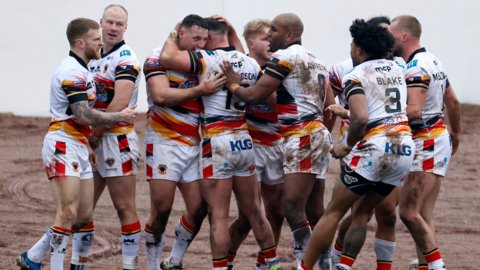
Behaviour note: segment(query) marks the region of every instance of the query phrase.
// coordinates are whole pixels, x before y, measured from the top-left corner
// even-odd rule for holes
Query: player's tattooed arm
[[[211,16],[210,17],[210,18],[215,19],[220,22],[224,22],[227,24],[228,28],[228,41],[230,46],[234,46],[236,50],[240,52],[245,53],[245,51],[241,42],[237,34],[235,29],[231,23],[225,18],[220,15],[216,14]]]
[[[76,119],[83,125],[96,126],[112,125],[119,122],[127,123],[128,124],[133,123],[133,121],[138,112],[133,110],[136,108],[136,105],[129,107],[125,109],[120,112],[114,113],[106,113],[102,112],[92,109],[88,106],[88,101],[79,101],[74,103],[70,104],[70,106]]]
[[[444,96],[444,100],[446,108],[446,112],[449,122],[450,127],[449,129],[449,133],[452,140],[452,156],[457,151],[459,144],[459,138],[461,130],[461,106],[452,87],[448,86],[445,90]]]

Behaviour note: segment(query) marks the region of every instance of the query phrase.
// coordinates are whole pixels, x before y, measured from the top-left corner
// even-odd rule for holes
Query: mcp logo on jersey
[[[387,142],[386,144],[385,153],[390,153],[396,154],[402,156],[410,156],[411,154],[411,147],[407,145],[404,145],[402,146],[398,144],[391,144]]]
[[[232,152],[235,152],[237,149],[238,151],[252,149],[253,147],[252,141],[249,139],[247,139],[242,142],[241,140],[234,141],[230,141],[231,148]]]

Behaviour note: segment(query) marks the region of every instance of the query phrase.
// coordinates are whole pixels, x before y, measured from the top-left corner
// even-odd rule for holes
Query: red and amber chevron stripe
[[[267,248],[262,250],[262,253],[266,256],[264,257],[268,259],[275,258],[277,256],[276,247],[277,246],[273,246],[269,248]]]
[[[121,227],[122,233],[122,235],[130,235],[138,233],[141,231],[141,226],[139,221],[136,222],[132,224],[128,225],[126,225]]]
[[[195,233],[195,228],[193,226],[189,225],[184,216],[185,215],[182,215],[181,220],[180,220],[183,227],[188,231],[193,234]]]
[[[223,257],[225,258],[215,259],[213,259],[213,268],[219,268],[226,267],[224,268],[228,267],[228,261],[227,257]]]
[[[54,234],[60,234],[64,235],[69,236],[70,232],[70,230],[56,226],[54,226],[52,230]]]
[[[355,258],[347,255],[342,254],[341,256],[340,263],[341,264],[342,264],[352,267],[353,264],[355,260]]]
[[[432,126],[428,128],[423,129],[414,131],[412,131],[412,138],[415,139],[420,139],[425,140],[434,139],[438,137],[444,133],[447,127],[446,126],[443,121],[444,120],[440,120]]]
[[[149,224],[147,223],[146,222],[144,230],[147,232],[152,233],[153,235],[153,230]]]
[[[385,261],[377,260],[377,266],[376,270],[391,270],[392,264],[392,262],[390,261]]]
[[[94,231],[94,227],[93,220],[91,223],[84,227],[80,229],[78,229],[74,226],[72,226],[71,230],[73,233],[84,232],[90,232]]]
[[[425,253],[423,254],[428,264],[429,264],[435,261],[442,259],[442,258],[438,249],[438,248],[435,249],[427,253]]]
[[[366,140],[372,137],[377,135],[382,134],[385,136],[403,135],[405,134],[406,135],[411,133],[411,128],[409,127],[407,122],[403,122],[395,125],[383,125],[372,128],[366,132],[363,139],[361,140]]]

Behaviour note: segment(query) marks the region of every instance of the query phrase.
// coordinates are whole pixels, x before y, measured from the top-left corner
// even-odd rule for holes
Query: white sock
[[[149,270],[160,270],[160,259],[163,252],[166,236],[166,232],[163,233],[161,239],[157,242],[154,235],[151,230],[151,228],[147,223],[144,231],[145,247],[145,251]]]
[[[89,253],[93,242],[94,236],[94,226],[92,221],[90,224],[84,227],[77,231],[72,233],[72,251],[71,270],[85,270],[88,259]]]
[[[122,226],[122,249],[123,269],[136,269],[138,258],[140,244],[141,232],[140,222],[138,220],[137,222],[129,225]]]
[[[28,249],[27,255],[28,259],[32,261],[32,262],[39,263],[41,262],[42,258],[45,254],[47,252],[50,250],[50,239],[52,234],[53,226],[53,224],[37,243],[29,250]]]
[[[429,268],[429,270],[445,270],[446,268],[445,263],[444,265],[443,259],[439,259],[435,261],[428,264]]]
[[[304,256],[308,243],[309,239],[311,235],[311,228],[308,224],[307,226],[301,227],[292,231],[293,238],[294,242],[294,247],[297,265],[298,266],[301,262]]]
[[[177,223],[175,230],[175,240],[173,246],[172,251],[169,257],[169,261],[176,264],[180,264],[182,261],[188,247],[195,236],[194,231],[194,227],[187,223],[187,222],[183,215]]]
[[[331,270],[332,268],[332,258],[331,249],[330,247],[322,254],[321,254],[317,262],[318,268],[318,270]]]
[[[332,246],[331,251],[332,268],[333,267],[340,263],[341,256],[343,251],[343,248],[340,248],[336,243]]]
[[[51,270],[63,270],[63,268],[65,253],[67,247],[69,236],[70,231],[56,226],[54,226],[52,235],[50,240],[51,260]]]
[[[396,242],[393,242],[380,239],[375,237],[374,240],[374,250],[376,254],[377,260],[377,264],[380,260],[380,262],[390,262],[390,264],[393,260],[394,254],[395,252]]]

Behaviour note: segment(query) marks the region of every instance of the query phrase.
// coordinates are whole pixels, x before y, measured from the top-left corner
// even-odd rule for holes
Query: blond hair
[[[128,11],[122,6],[118,4],[112,4],[108,5],[104,10],[104,14],[108,9],[112,8],[117,7],[121,9],[126,13],[126,14],[128,18]]]
[[[68,24],[66,33],[70,46],[74,46],[76,42],[77,39],[80,38],[89,32],[91,29],[96,30],[100,28],[99,24],[95,21],[90,19],[84,18],[78,18],[73,20]]]
[[[396,21],[398,21],[397,25],[398,29],[409,33],[412,37],[415,37],[419,39],[422,33],[422,27],[420,23],[416,17],[408,15],[403,15],[395,17],[392,21],[392,23]]]
[[[258,18],[260,19],[253,20],[247,23],[244,27],[243,37],[245,38],[245,42],[252,38],[253,35],[261,33],[266,27],[270,27],[271,23],[271,20],[267,19],[262,19]]]

